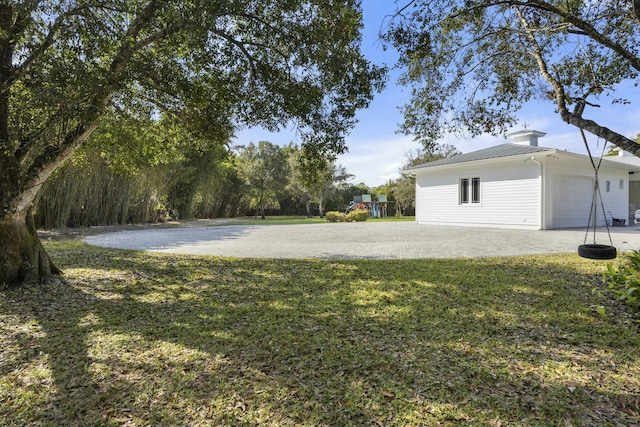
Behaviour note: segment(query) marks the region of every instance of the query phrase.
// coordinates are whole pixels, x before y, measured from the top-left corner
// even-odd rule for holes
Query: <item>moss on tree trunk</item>
[[[61,272],[53,263],[42,245],[33,222],[30,211],[26,216],[18,215],[6,216],[0,220],[0,285],[16,285],[22,283],[47,282],[52,276]]]

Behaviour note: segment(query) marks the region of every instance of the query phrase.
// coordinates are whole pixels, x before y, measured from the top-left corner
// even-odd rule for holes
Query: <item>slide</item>
[[[356,203],[355,201],[352,201],[348,207],[347,206],[346,213],[348,213],[352,210]]]

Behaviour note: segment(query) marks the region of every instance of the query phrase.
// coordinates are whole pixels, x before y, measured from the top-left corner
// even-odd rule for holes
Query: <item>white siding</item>
[[[611,222],[611,218],[625,219],[628,215],[629,203],[629,190],[628,171],[612,168],[602,170],[599,175],[600,186],[607,219]],[[606,181],[610,180],[610,191],[606,192]],[[623,183],[622,188],[620,188],[620,183],[621,179]]]
[[[559,174],[554,176],[553,211],[553,228],[586,227],[588,223],[590,212],[594,187],[594,179],[589,177]],[[600,211],[599,215],[602,219],[602,214]]]
[[[502,159],[496,163],[485,165],[468,165],[460,164],[452,167],[421,170],[416,173],[416,222],[425,224],[436,223],[456,225],[484,226],[514,228],[541,228],[541,190],[540,165],[520,158],[519,160]],[[481,181],[480,188],[481,196],[480,203],[459,204],[458,195],[458,183],[461,178],[473,178],[478,176]]]
[[[535,162],[529,157],[515,157],[426,168],[416,171],[416,222],[424,224],[440,224],[538,229],[586,227],[592,200],[594,174],[592,166],[587,157],[570,153],[558,152],[552,155],[539,156]],[[627,167],[617,167],[605,161],[600,168],[599,177],[602,198],[607,218],[627,218],[629,214],[629,176]],[[481,201],[477,204],[459,204],[459,179],[479,177],[481,181]],[[602,207],[598,205],[598,226],[604,225]]]
[[[594,173],[591,165],[587,158],[576,158],[563,161],[554,161],[548,163],[546,179],[548,186],[551,190],[547,197],[548,205],[546,211],[552,215],[547,222],[547,228],[558,228],[587,227],[589,220],[594,188]],[[628,215],[629,197],[629,188],[628,171],[623,168],[616,168],[603,164],[600,169],[599,174],[600,189],[605,212],[609,221],[613,218],[625,219]],[[602,206],[598,201],[597,209],[598,226],[604,226],[604,216]],[[609,191],[607,191],[607,181],[609,181]],[[622,188],[619,187],[622,180]]]

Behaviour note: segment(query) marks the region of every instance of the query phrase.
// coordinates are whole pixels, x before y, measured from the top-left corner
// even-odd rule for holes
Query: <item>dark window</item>
[[[472,200],[471,198],[472,203],[480,203],[480,178],[476,177],[477,178],[472,178],[472,192],[471,190],[472,196]]]
[[[461,178],[459,182],[459,203],[462,204],[476,203],[480,203],[480,180],[479,176],[474,178]]]
[[[469,203],[469,179],[467,178],[462,178],[464,179],[460,179],[459,190],[460,188],[460,204],[464,204]]]

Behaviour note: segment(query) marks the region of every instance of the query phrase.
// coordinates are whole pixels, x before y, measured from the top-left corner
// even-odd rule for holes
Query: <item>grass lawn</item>
[[[546,426],[638,426],[640,397],[640,330],[621,305],[592,291],[605,263],[580,259],[576,255],[460,260],[360,261],[262,260],[165,255],[90,247],[73,240],[46,243],[51,255],[65,271],[65,282],[3,290],[0,299],[0,425],[9,426]]]
[[[302,216],[273,216],[271,217],[267,217],[263,220],[259,217],[232,218],[216,225],[222,225],[222,226],[239,224],[260,225],[272,225],[303,224],[326,224],[327,222],[326,218],[322,217],[312,217],[310,218]],[[400,217],[390,216],[391,217],[377,218],[368,218],[366,222],[410,222],[415,221],[415,216],[404,216]]]

